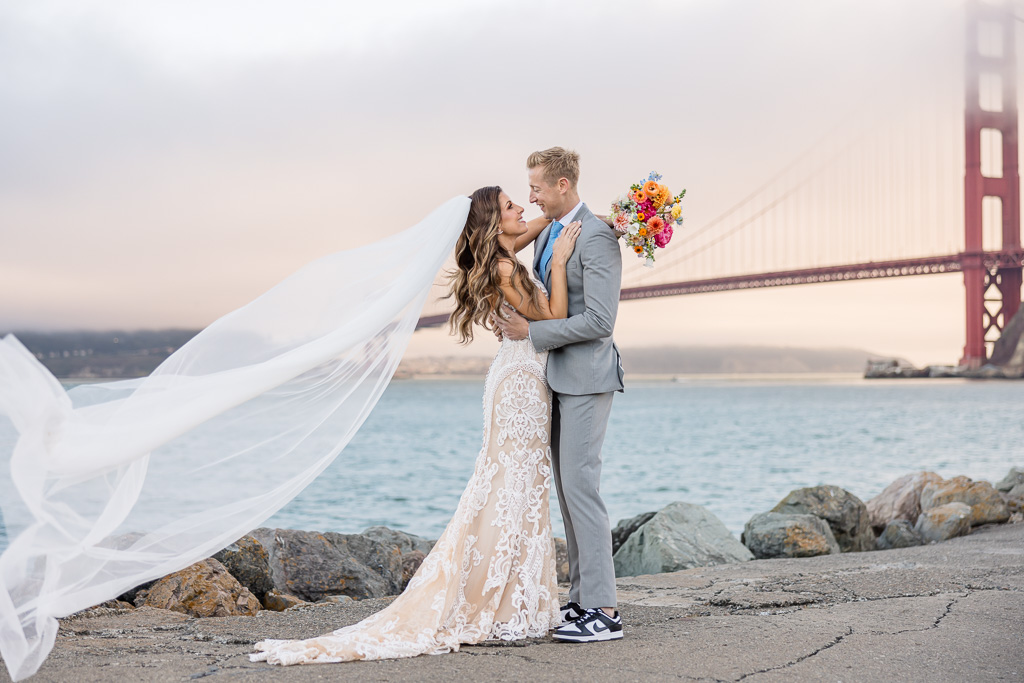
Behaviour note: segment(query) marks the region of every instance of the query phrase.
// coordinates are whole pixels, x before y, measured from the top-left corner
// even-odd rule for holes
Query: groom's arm
[[[582,244],[581,261],[583,269],[585,311],[567,318],[532,322],[529,326],[529,336],[536,351],[548,351],[574,343],[607,337],[612,334],[617,313],[621,283],[621,254],[615,233],[602,225],[599,230],[594,230]]]

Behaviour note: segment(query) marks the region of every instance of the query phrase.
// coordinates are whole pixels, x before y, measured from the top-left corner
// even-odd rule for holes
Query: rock
[[[616,526],[612,531],[612,553],[615,554],[628,538],[632,534],[655,515],[656,511],[646,512],[629,519],[620,520]]]
[[[385,544],[396,546],[402,554],[417,551],[425,555],[429,553],[435,544],[436,540],[429,540],[416,535],[396,530],[383,526],[373,526],[363,531],[361,535]]]
[[[873,550],[875,546],[875,536],[872,530],[866,505],[858,498],[842,488],[825,485],[794,490],[772,509],[772,512],[787,514],[809,514],[820,518],[827,522],[842,552]]]
[[[1005,477],[1001,481],[994,485],[995,489],[1002,492],[1009,492],[1016,487],[1024,484],[1024,469],[1013,467]]]
[[[768,512],[754,515],[746,524],[741,539],[755,558],[808,557],[842,552],[827,522],[815,515]]]
[[[384,544],[396,547],[402,554],[401,564],[402,572],[400,590],[404,590],[426,556],[437,541],[425,539],[419,536],[381,526],[374,526],[363,531],[361,535]]]
[[[354,603],[355,601],[352,597],[344,595],[329,595],[318,601],[318,604],[343,604]]]
[[[222,563],[234,577],[264,604],[265,595],[274,588],[269,562],[269,554],[262,544],[251,535],[246,535],[213,556],[213,558]]]
[[[273,611],[281,612],[293,607],[309,604],[293,595],[283,594],[272,589],[267,591],[262,602],[263,608]]]
[[[135,605],[126,601],[118,599],[115,599],[104,602],[96,607],[115,610],[132,610],[136,609]]]
[[[720,520],[702,506],[679,502],[668,505],[658,512],[629,536],[613,557],[616,576],[632,576],[677,571],[694,567],[734,563],[754,559],[751,554],[728,530]]]
[[[222,616],[255,615],[260,609],[260,604],[256,597],[236,580],[221,563],[209,558],[160,579],[148,591],[141,591],[136,598],[136,607],[147,606],[170,610],[198,617],[218,617]]]
[[[1024,482],[1015,486],[1009,491],[1004,493],[1000,491],[1000,496],[1006,504],[1007,508],[1011,515],[1024,511]]]
[[[401,592],[403,581],[403,554],[398,546],[359,534],[324,533],[281,529],[263,529],[254,530],[251,534],[267,550],[273,586],[278,592],[293,595],[309,602],[317,602],[330,595],[347,595],[358,599],[393,595]]]
[[[569,583],[569,567],[567,541],[563,538],[555,537],[554,539],[557,582],[561,584],[565,584]]]
[[[919,517],[914,530],[927,542],[938,542],[966,534],[970,532],[971,506],[960,502],[952,502],[925,510]]]
[[[1009,519],[1010,512],[1004,500],[990,483],[982,481],[975,482],[966,476],[960,476],[941,482],[928,484],[921,490],[921,510],[928,510],[953,502],[964,503],[971,508],[970,525],[975,526],[986,523],[1005,522]]]
[[[878,550],[909,547],[921,545],[924,542],[914,529],[914,526],[907,519],[897,519],[888,523],[881,535],[877,539],[876,546]]]
[[[923,487],[928,483],[942,481],[942,477],[932,472],[922,471],[903,476],[893,482],[880,493],[866,503],[871,525],[880,534],[890,522],[900,519],[909,521],[912,527],[921,512],[920,494]]]
[[[402,555],[402,571],[401,590],[404,591],[409,582],[419,568],[426,556],[423,552],[416,550],[412,550]]]

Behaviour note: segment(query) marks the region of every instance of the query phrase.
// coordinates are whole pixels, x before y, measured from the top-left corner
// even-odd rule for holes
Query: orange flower
[[[638,233],[640,237],[646,237],[648,233],[648,229],[644,227],[640,227]]]
[[[635,253],[639,254],[643,253],[643,247],[639,245],[635,246],[634,245],[634,249]]]
[[[670,190],[665,186],[663,185],[659,187],[659,191],[655,200],[656,206],[660,207],[665,205],[672,196]]]
[[[639,220],[643,221],[645,219],[645,215],[643,212],[639,212],[637,215]]]
[[[652,180],[648,180],[643,187],[643,191],[645,192],[647,196],[652,197],[657,195],[659,190],[659,184]]]
[[[634,201],[638,203],[644,203],[647,199],[647,194],[643,190],[639,190],[634,193],[633,197]]]
[[[647,231],[652,237],[660,233],[665,228],[665,222],[660,216],[655,216],[647,222]],[[646,229],[641,228],[639,232],[643,235]]]

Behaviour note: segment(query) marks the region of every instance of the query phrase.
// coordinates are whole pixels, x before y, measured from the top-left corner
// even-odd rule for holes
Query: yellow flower
[[[645,219],[645,215],[643,212],[639,212],[637,215],[639,220],[643,221]]]
[[[671,216],[673,220],[678,219],[681,214],[681,208],[678,204],[672,207]]]
[[[646,227],[640,227],[638,233],[640,237],[646,237],[648,232]]]

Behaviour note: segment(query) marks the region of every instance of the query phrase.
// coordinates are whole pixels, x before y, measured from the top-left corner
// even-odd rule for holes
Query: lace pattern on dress
[[[461,497],[453,518],[402,594],[390,606],[356,624],[305,641],[265,640],[256,644],[251,660],[284,665],[306,663],[397,658],[457,651],[461,645],[492,639],[510,640],[544,636],[559,618],[554,552],[548,501],[552,477],[550,447],[551,396],[545,377],[547,353],[537,353],[529,340],[516,341],[504,340],[485,380],[483,443],[470,480]]]

